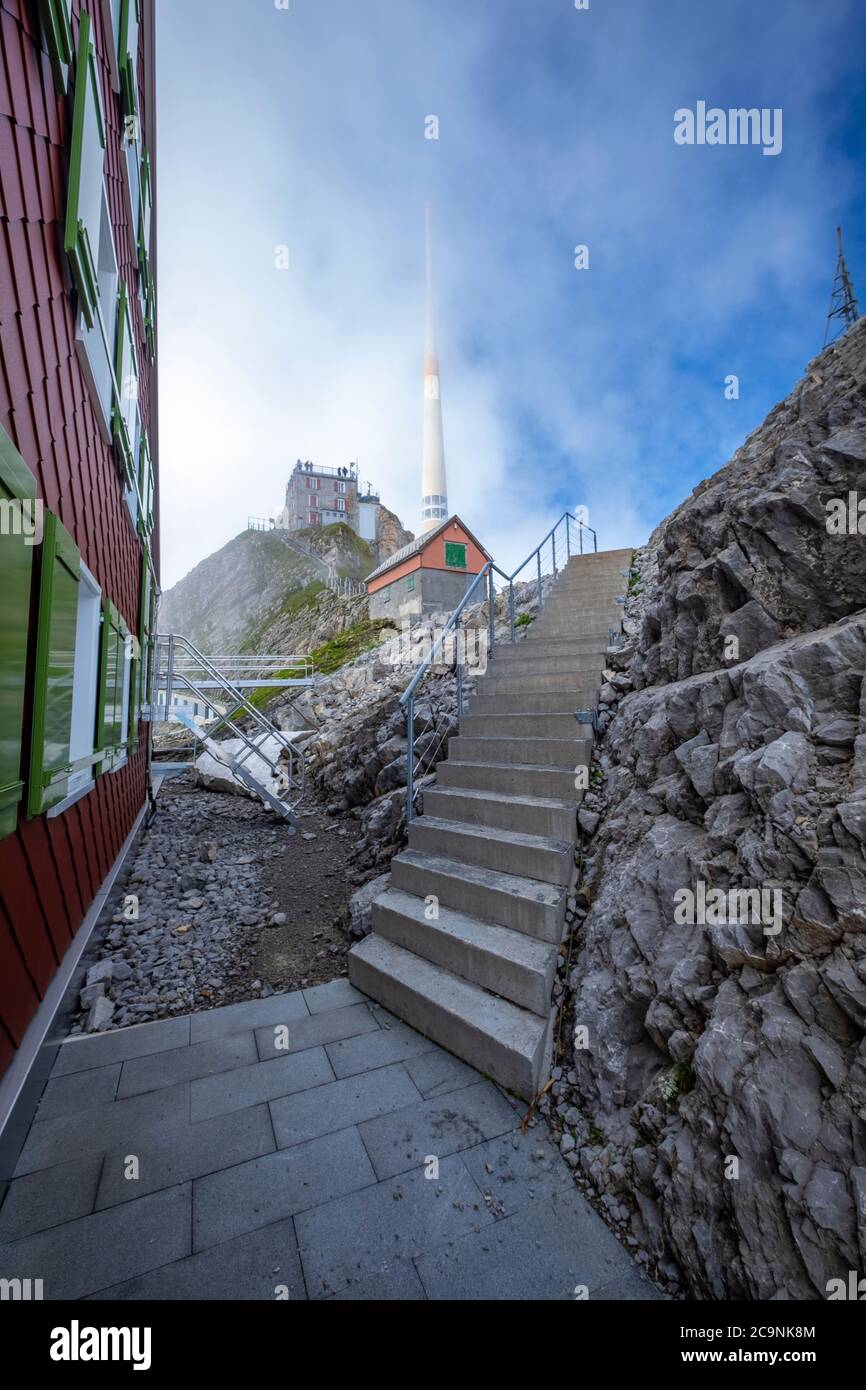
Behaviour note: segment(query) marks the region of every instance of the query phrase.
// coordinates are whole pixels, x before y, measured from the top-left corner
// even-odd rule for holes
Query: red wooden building
[[[98,914],[125,844],[141,819],[147,800],[147,742],[142,722],[158,560],[154,520],[157,443],[154,44],[153,0],[0,0],[0,1077],[0,1128],[19,1093]]]

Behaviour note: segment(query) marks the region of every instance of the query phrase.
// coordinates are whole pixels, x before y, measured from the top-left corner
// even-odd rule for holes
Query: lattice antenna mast
[[[827,347],[835,318],[843,321],[834,338],[839,336],[859,318],[859,308],[843,251],[841,228],[836,227],[838,251],[837,265],[826,326],[823,347]]]

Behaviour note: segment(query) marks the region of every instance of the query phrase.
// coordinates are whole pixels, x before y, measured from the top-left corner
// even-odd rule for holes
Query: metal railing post
[[[581,523],[578,523],[579,529],[580,550],[580,554],[583,555],[583,527]]]
[[[556,555],[556,551],[555,528],[551,534],[552,552],[553,574],[555,579],[557,572]]]
[[[510,581],[509,590],[509,608],[510,620],[511,642],[515,643],[515,617],[514,594],[514,588],[513,581]]]
[[[541,555],[540,550],[537,553],[537,575],[538,597],[539,611],[543,605],[543,589],[542,578]]]
[[[458,720],[462,718],[463,708],[463,682],[461,652],[461,642],[460,635],[462,618],[458,617],[455,627],[455,667],[457,712]]]
[[[489,644],[488,657],[493,654],[495,642],[495,595],[493,569],[492,564],[488,574],[489,585],[488,590],[489,594],[488,601],[489,615],[488,613]]]
[[[571,559],[570,536],[570,516],[566,515],[566,543],[567,559]]]
[[[173,665],[174,657],[174,636],[169,634],[168,643],[168,652],[166,676],[166,719],[170,718],[169,712],[172,702]]]
[[[407,698],[407,738],[408,742],[407,757],[407,795],[406,814],[407,830],[412,818],[414,791],[414,693]]]

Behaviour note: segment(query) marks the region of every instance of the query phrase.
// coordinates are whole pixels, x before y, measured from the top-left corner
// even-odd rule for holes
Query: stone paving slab
[[[351,1283],[338,1292],[330,1296],[329,1301],[425,1301],[427,1296],[415,1266],[411,1261],[396,1260],[380,1273]]]
[[[191,1016],[189,1042],[196,1043],[235,1032],[251,1030],[268,1024],[289,1023],[293,1020],[309,1016],[309,1011],[302,991],[274,995],[265,1000],[254,1000],[198,1013]]]
[[[154,1055],[127,1060],[122,1065],[117,1095],[122,1098],[228,1071],[255,1062],[257,1058],[254,1035],[249,1031],[221,1037]]]
[[[429,1098],[446,1094],[465,1086],[475,1084],[479,1077],[478,1072],[449,1053],[437,1048],[432,1051],[425,1051],[421,1055],[408,1058],[405,1062],[406,1069],[422,1096]]]
[[[325,1298],[359,1280],[380,1274],[397,1259],[413,1259],[429,1248],[494,1223],[459,1156],[453,1156],[440,1163],[438,1181],[428,1181],[423,1170],[416,1169],[346,1197],[316,1207],[294,1218],[309,1298]]]
[[[440,1300],[477,1300],[481,1299],[571,1301],[585,1289],[589,1295],[616,1277],[624,1253],[603,1222],[587,1204],[577,1204],[571,1194],[568,1200],[541,1199],[514,1214],[419,1257],[415,1263],[428,1298]]]
[[[208,1249],[121,1284],[114,1285],[89,1296],[89,1300],[150,1301],[204,1300],[239,1301],[273,1301],[287,1297],[291,1301],[306,1301],[306,1293],[292,1220],[288,1219],[223,1242]]]
[[[297,1054],[264,1062],[258,1061],[250,1065],[191,1082],[191,1114],[193,1120],[228,1112],[320,1086],[334,1078],[324,1049],[314,1048]]]
[[[283,1148],[326,1134],[403,1107],[419,1099],[420,1095],[404,1068],[399,1064],[337,1081],[273,1102],[270,1108],[278,1147]]]
[[[90,1293],[177,1260],[191,1252],[191,1183],[143,1197],[136,1201],[79,1219],[0,1247],[0,1270],[4,1278],[43,1278],[45,1299],[78,1299]]]
[[[52,1076],[59,1076],[137,1057],[185,1046],[190,1042],[191,1021],[189,1015],[84,1037],[75,1036],[64,1041],[52,1072]]]
[[[49,1080],[39,1104],[36,1117],[39,1121],[75,1113],[95,1105],[111,1103],[117,1096],[122,1066],[119,1061],[105,1066],[54,1077]]]
[[[287,1025],[273,1025],[256,1029],[255,1038],[260,1060],[267,1060],[316,1046],[379,1030],[379,1024],[367,1002],[334,1009],[294,1021]]]
[[[357,1129],[350,1128],[223,1170],[194,1184],[194,1249],[198,1250],[376,1183],[376,1177]]]
[[[438,1046],[414,1030],[401,1023],[392,1023],[376,1032],[327,1045],[326,1050],[337,1077],[342,1078],[360,1074],[388,1064],[403,1061],[420,1053],[434,1051]]]
[[[182,1126],[188,1122],[190,1111],[190,1084],[183,1084],[83,1110],[78,1113],[44,1121],[36,1120],[27,1137],[15,1171],[15,1176],[69,1160],[70,1156],[104,1151],[116,1144],[126,1144],[131,1152],[157,1132],[164,1131],[169,1126]]]
[[[477,1145],[463,1155],[464,1163],[484,1196],[500,1216],[512,1215],[529,1203],[543,1198],[574,1194],[574,1182],[556,1147],[541,1126],[523,1136],[511,1133]]]
[[[0,1213],[0,1278],[43,1278],[48,1299],[322,1299],[370,1301],[441,1299],[572,1300],[578,1287],[596,1299],[647,1299],[661,1296],[580,1193],[542,1122],[518,1132],[526,1107],[339,979],[331,984],[63,1043]]]
[[[173,1186],[259,1157],[275,1150],[273,1131],[267,1106],[262,1104],[197,1122],[171,1126],[154,1132],[146,1141],[136,1145],[137,1175],[130,1179],[130,1146],[124,1144],[105,1154],[95,1206],[97,1210],[134,1200],[149,1192]]]
[[[338,979],[327,983],[302,990],[304,1000],[311,1014],[342,1008],[355,1003],[370,1003],[369,998],[353,987],[347,979]]]
[[[70,1157],[63,1163],[14,1179],[9,1186],[0,1214],[0,1243],[14,1240],[87,1215],[93,1210],[103,1161],[101,1153],[80,1158]]]
[[[429,1099],[362,1124],[360,1132],[378,1177],[382,1179],[422,1166],[430,1156],[438,1158],[469,1148],[513,1128],[515,1119],[512,1107],[491,1083],[483,1081],[444,1096]]]

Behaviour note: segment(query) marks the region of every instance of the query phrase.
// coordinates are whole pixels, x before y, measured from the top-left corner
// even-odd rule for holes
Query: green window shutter
[[[152,653],[153,614],[154,596],[148,556],[145,552],[142,562],[142,578],[140,596],[139,630],[140,640],[140,652],[138,674],[138,700],[140,708],[147,703],[149,691],[149,676]]]
[[[119,450],[123,473],[128,487],[132,487],[136,474],[136,461],[134,457],[136,434],[136,419],[138,412],[138,367],[133,328],[130,299],[126,284],[122,281],[118,301],[118,321],[115,369],[120,402],[115,402],[113,409],[113,431]]]
[[[416,575],[412,574],[407,577],[406,588],[407,592],[414,591],[415,587],[415,576]]]
[[[30,532],[36,517],[36,480],[0,426],[0,509],[2,516],[0,527],[0,617],[0,839],[14,831],[17,823],[17,807],[23,796],[24,784],[20,777],[22,746],[24,702],[27,667],[29,616],[34,550],[23,531],[23,521],[28,520]]]
[[[33,705],[31,757],[28,813],[30,817],[41,814],[65,798],[68,788],[76,639],[80,576],[80,557],[78,549],[57,517],[46,512],[43,539]]]
[[[145,318],[145,326],[147,346],[150,359],[153,363],[156,355],[155,330],[155,288],[152,279],[148,282],[146,297]]]
[[[71,22],[72,0],[39,0],[39,13],[45,45],[50,59],[55,83],[60,93],[65,93],[67,86],[68,68],[73,58],[73,40]]]
[[[139,726],[141,715],[140,679],[139,674],[141,663],[141,646],[139,641],[134,635],[130,635],[130,661],[131,665],[128,697],[129,707],[127,750],[131,754],[137,751],[139,744]]]
[[[91,21],[85,10],[80,15],[71,144],[67,210],[64,243],[88,328],[94,327],[99,294],[97,269],[102,205],[106,131],[96,59],[91,39]]]
[[[104,750],[103,770],[110,768],[115,761],[120,748],[122,721],[122,699],[125,652],[123,625],[119,612],[109,599],[104,603],[102,633],[104,654],[103,671],[104,675],[102,708],[102,746]]]
[[[137,114],[138,108],[138,50],[140,15],[140,0],[122,0],[120,23],[119,62],[121,77],[121,86],[125,113],[129,116]]]
[[[445,562],[446,566],[465,569],[467,564],[466,555],[466,545],[457,543],[445,541]]]

